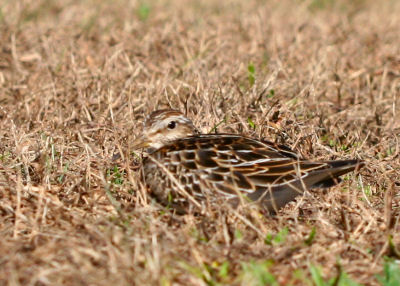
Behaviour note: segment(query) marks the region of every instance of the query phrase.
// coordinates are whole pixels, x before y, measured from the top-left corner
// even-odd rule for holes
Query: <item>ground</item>
[[[363,0],[201,1],[58,0],[4,0],[0,7],[0,285],[264,285],[354,285],[358,283],[366,285],[398,285],[400,236],[399,210],[400,166],[400,2]],[[287,206],[274,216],[264,216],[256,209],[222,210],[200,216],[176,214],[152,200],[140,180],[140,158],[130,151],[130,142],[141,132],[144,116],[157,108],[173,107],[185,112],[202,132],[233,132],[286,144],[304,157],[318,160],[359,158],[365,160],[366,167],[345,177],[341,184],[326,190],[316,190],[306,194]],[[117,152],[122,152],[123,158],[115,162],[110,159]]]

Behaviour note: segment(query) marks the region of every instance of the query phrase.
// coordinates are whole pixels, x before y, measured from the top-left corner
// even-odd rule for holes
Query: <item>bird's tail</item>
[[[339,161],[326,161],[327,167],[323,169],[311,171],[309,173],[306,177],[290,182],[286,184],[271,188],[267,192],[262,200],[264,205],[269,211],[273,213],[304,192],[304,190],[315,188],[324,188],[333,186],[340,182],[339,176],[341,176],[349,172],[360,169],[366,164],[360,160],[341,160]],[[300,161],[300,168],[302,163]]]
[[[328,161],[326,162],[330,167],[324,170],[317,171],[304,180],[307,188],[326,188],[335,185],[342,180],[338,177],[350,172],[359,169],[365,165],[364,161],[358,160],[342,160],[338,161]]]

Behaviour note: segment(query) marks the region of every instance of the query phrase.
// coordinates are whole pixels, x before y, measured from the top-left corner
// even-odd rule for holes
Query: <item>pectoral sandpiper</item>
[[[150,114],[145,121],[143,134],[134,141],[134,149],[146,148],[148,155],[143,161],[143,167],[144,179],[151,192],[159,202],[185,212],[192,210],[203,211],[207,206],[220,204],[226,201],[235,207],[242,202],[258,202],[264,208],[271,212],[275,212],[306,190],[319,187],[330,187],[339,182],[338,177],[361,167],[365,164],[359,160],[344,160],[315,162],[302,159],[289,148],[275,143],[248,138],[244,136],[232,134],[200,134],[189,119],[180,112],[173,110],[159,110]]]

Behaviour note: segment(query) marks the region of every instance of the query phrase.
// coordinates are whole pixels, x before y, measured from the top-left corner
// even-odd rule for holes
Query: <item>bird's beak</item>
[[[151,142],[146,136],[143,135],[137,138],[132,142],[132,147],[130,147],[134,150],[136,150],[149,147]]]
[[[132,147],[130,148],[132,151],[136,151],[136,150],[149,147],[151,142],[150,141],[146,136],[142,135],[134,140],[132,143]],[[118,152],[114,154],[112,158],[112,161],[115,161],[121,158],[121,153]]]

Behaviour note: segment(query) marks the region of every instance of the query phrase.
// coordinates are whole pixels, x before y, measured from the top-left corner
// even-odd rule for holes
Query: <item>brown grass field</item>
[[[0,7],[0,285],[359,285],[399,285],[400,228],[400,1],[344,0],[209,1],[49,0],[2,0]],[[367,162],[366,167],[345,177],[341,184],[326,190],[313,190],[288,205],[275,216],[263,216],[257,209],[221,210],[201,216],[179,215],[161,206],[148,196],[139,176],[140,158],[130,151],[130,142],[141,132],[144,116],[154,109],[170,107],[184,111],[204,133],[212,131],[238,133],[286,144],[305,157],[320,160],[361,158]],[[125,155],[115,163],[110,159],[119,150]]]

